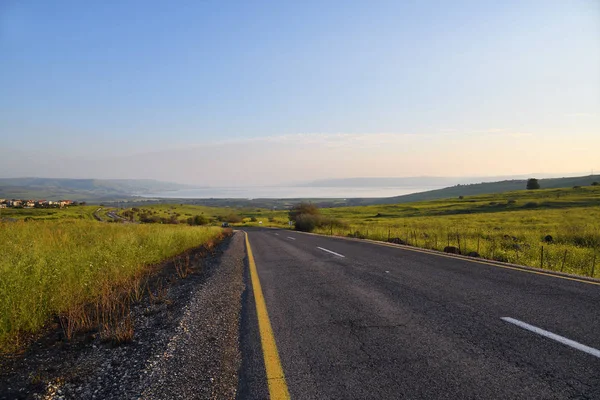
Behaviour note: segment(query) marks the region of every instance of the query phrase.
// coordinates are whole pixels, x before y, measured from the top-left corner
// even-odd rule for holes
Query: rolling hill
[[[95,201],[125,199],[138,195],[155,192],[183,189],[188,189],[190,186],[180,184],[150,180],[140,180],[118,179],[111,180],[93,179],[66,179],[44,178],[0,178],[0,198],[39,199],[43,198],[48,200],[69,199],[79,201]]]
[[[372,199],[349,199],[349,205],[365,205],[388,204],[405,203],[429,200],[433,200],[466,196],[486,194],[494,194],[522,190],[526,188],[527,179],[516,179],[493,182],[487,182],[472,184],[460,184],[445,188],[405,195],[386,198]],[[565,188],[577,186],[588,186],[595,182],[600,182],[600,175],[590,175],[586,176],[557,178],[538,179],[542,189]]]

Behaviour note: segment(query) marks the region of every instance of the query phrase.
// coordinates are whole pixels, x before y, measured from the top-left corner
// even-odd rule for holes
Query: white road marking
[[[345,256],[340,254],[324,248],[320,247],[317,246],[317,248],[321,250],[335,255],[340,257],[345,258]]]
[[[277,234],[276,232],[275,235],[279,236],[278,232]]]
[[[594,356],[600,358],[600,350],[590,347],[564,337],[542,329],[518,320],[508,317],[503,317],[502,320],[513,324],[530,331],[559,342],[563,344],[579,350]]]
[[[288,236],[287,238],[291,240],[297,240],[295,238],[291,237]]]

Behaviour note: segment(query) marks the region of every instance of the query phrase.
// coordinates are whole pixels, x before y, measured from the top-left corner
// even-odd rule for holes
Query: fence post
[[[541,253],[540,264],[540,268],[543,269],[543,264],[544,252],[544,248],[542,244],[541,249]]]
[[[562,263],[561,268],[561,272],[565,271],[564,270],[565,265],[566,261],[567,254],[567,250],[565,250]]]

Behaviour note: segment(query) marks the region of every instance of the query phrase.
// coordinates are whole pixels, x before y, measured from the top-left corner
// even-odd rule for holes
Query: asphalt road
[[[600,399],[600,353],[594,354],[594,349],[600,349],[600,286],[401,249],[360,242],[272,229],[247,229],[288,389],[292,399],[564,399]],[[246,275],[247,288],[243,298],[241,340],[242,364],[238,394],[241,399],[265,399],[268,394],[252,287]],[[506,316],[551,333],[528,330],[502,319]],[[590,347],[576,348],[562,343],[552,333]]]

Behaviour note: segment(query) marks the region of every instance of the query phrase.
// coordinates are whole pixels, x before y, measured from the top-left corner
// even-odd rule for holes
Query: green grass
[[[139,221],[140,214],[144,214],[161,218],[165,218],[169,219],[173,216],[180,222],[185,222],[186,219],[198,215],[203,215],[208,219],[212,219],[213,225],[217,225],[217,218],[232,214],[237,214],[244,210],[225,207],[221,208],[196,205],[180,204],[154,204],[136,207],[130,207],[122,209],[112,208],[105,209],[108,211],[116,211],[119,215],[123,215],[123,211],[135,209],[140,210],[134,213],[134,221]]]
[[[557,189],[513,192],[497,195],[486,195],[403,204],[322,209],[323,215],[341,220],[345,226],[317,229],[316,233],[364,237],[376,240],[385,240],[396,237],[414,246],[439,250],[447,246],[460,247],[463,254],[475,251],[485,258],[583,275],[591,276],[595,254],[597,255],[594,277],[600,277],[600,194],[600,187],[583,187],[578,189]],[[553,244],[545,243],[543,239],[547,234],[553,237]],[[544,245],[544,256],[542,262],[541,249]]]
[[[112,224],[83,220],[63,220],[59,221],[39,221],[0,223],[0,325],[0,348],[5,350],[18,346],[19,334],[37,332],[55,315],[64,315],[80,319],[89,318],[83,310],[86,305],[104,299],[118,288],[138,289],[131,285],[148,271],[148,266],[198,246],[216,241],[222,236],[222,230],[214,227],[194,227],[169,225]]]
[[[98,206],[72,206],[65,208],[47,208],[49,209],[35,208],[29,209],[25,208],[21,209],[11,208],[0,209],[0,219],[5,218],[22,220],[26,218],[36,220],[48,220],[71,219],[76,219],[93,220],[93,212],[98,209]]]

